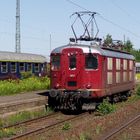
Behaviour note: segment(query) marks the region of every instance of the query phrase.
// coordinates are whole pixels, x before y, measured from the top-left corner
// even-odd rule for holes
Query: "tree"
[[[133,48],[133,46],[132,42],[128,39],[124,44],[124,50],[128,52],[132,52]]]
[[[112,37],[111,35],[107,34],[105,40],[104,38],[104,43],[106,46],[110,46],[112,43],[113,42]]]

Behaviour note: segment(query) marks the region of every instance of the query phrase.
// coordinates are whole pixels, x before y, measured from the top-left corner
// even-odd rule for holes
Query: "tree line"
[[[107,34],[104,40],[103,44],[106,46],[113,46],[114,44],[114,42],[118,44],[119,47],[120,45],[121,50],[131,53],[133,55],[134,55],[136,62],[140,62],[140,49],[135,49],[133,44],[130,39],[128,39],[125,41],[124,42],[119,40],[113,40],[111,35]]]

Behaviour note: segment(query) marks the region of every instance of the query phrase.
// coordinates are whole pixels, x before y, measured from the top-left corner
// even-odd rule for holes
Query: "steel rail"
[[[23,126],[27,124],[28,124],[41,120],[48,119],[48,117],[51,117],[55,115],[57,115],[61,112],[56,112],[58,113],[50,113],[50,114],[39,117],[32,119],[31,119],[17,123],[10,125],[2,127],[0,127],[0,130],[3,129],[15,128],[18,127]]]
[[[103,140],[107,140],[113,136],[114,136],[118,133],[119,133],[124,130],[124,129],[130,125],[131,125],[139,120],[140,120],[140,115],[137,115],[137,116],[126,123],[120,127],[116,129],[111,132],[109,133],[111,134],[109,134],[103,138]]]
[[[37,135],[43,133],[45,130],[50,128],[50,129],[56,126],[64,123],[68,121],[70,121],[76,119],[80,117],[82,117],[88,114],[86,113],[88,112],[84,113],[83,113],[79,115],[68,118],[61,121],[56,122],[49,125],[46,125],[41,127],[34,130],[29,131],[22,134],[20,134],[11,138],[10,138],[6,140],[10,140],[23,139],[29,137],[31,134],[31,136],[36,134]]]

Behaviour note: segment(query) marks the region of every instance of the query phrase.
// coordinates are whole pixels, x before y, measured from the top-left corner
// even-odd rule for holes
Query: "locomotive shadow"
[[[77,110],[73,111],[75,110],[61,110],[61,114],[62,113],[66,115],[78,115],[86,112],[88,111]]]
[[[49,96],[49,91],[43,91],[45,92],[38,93],[36,94],[43,96]]]

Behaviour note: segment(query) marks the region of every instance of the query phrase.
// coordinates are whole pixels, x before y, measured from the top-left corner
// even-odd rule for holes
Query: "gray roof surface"
[[[62,53],[62,50],[66,48],[71,48],[69,47],[74,48],[81,48],[83,51],[83,53],[89,53],[89,49],[90,49],[89,47],[91,47],[91,54],[92,53],[97,53],[104,56],[115,57],[119,58],[132,59],[134,60],[135,59],[133,55],[126,53],[120,52],[118,51],[108,50],[101,48],[102,46],[97,45],[97,44],[93,46],[92,47],[90,46],[92,45],[83,45],[73,44],[70,44],[56,48],[51,52],[54,53]]]
[[[43,63],[47,61],[45,56],[40,55],[36,54],[22,53],[8,52],[4,51],[0,51],[0,61],[9,61],[24,62],[34,62]]]

